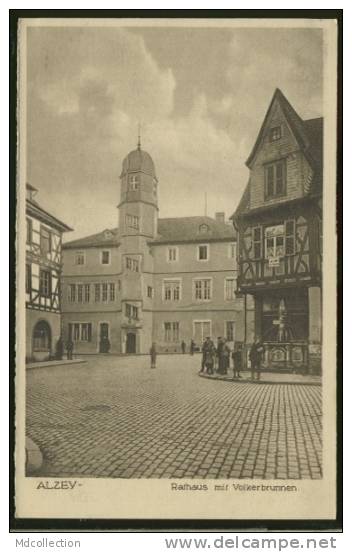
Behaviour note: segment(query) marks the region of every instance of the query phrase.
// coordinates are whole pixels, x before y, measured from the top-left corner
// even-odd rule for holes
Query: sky
[[[322,31],[318,29],[227,28],[75,27],[29,27],[27,34],[27,181],[39,190],[36,199],[42,206],[74,229],[65,236],[67,241],[117,226],[122,159],[137,146],[138,126],[140,122],[142,147],[153,158],[159,183],[159,217],[204,215],[207,194],[207,215],[212,216],[220,210],[228,217],[234,212],[248,179],[248,169],[245,164],[254,143],[275,89],[279,87],[303,119],[322,116],[322,84],[323,54]]]

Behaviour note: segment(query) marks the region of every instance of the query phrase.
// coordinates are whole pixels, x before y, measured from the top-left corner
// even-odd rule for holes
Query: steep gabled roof
[[[26,213],[54,228],[62,232],[72,231],[73,229],[57,218],[50,213],[45,210],[33,199],[26,199]],[[35,188],[31,187],[32,190],[36,190]]]
[[[273,104],[277,100],[297,141],[306,154],[310,157],[310,145],[309,128],[297,113],[288,101],[280,89],[277,88],[275,91],[261,127],[257,138],[253,148],[245,164],[250,168],[253,160],[262,141],[267,122],[270,116]]]

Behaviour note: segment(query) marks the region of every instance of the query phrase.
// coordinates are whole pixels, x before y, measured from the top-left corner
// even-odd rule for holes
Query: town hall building
[[[118,228],[105,229],[94,235],[68,242],[63,245],[64,266],[62,295],[64,340],[73,339],[75,352],[79,354],[105,352],[129,354],[148,353],[153,341],[159,352],[180,352],[183,340],[189,352],[191,338],[199,349],[205,338],[222,336],[233,346],[235,341],[244,341],[243,298],[236,297],[236,238],[232,223],[225,221],[224,213],[217,213],[214,218],[203,216],[168,218],[158,218],[158,183],[154,163],[150,155],[141,149],[140,140],[136,149],[128,154],[122,165]]]

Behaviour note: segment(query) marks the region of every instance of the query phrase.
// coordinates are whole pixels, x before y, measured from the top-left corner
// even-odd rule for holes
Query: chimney
[[[216,222],[220,223],[225,224],[225,213],[223,212],[216,212],[215,214],[215,218]]]

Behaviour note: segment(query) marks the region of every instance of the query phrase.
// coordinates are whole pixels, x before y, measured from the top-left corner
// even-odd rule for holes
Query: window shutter
[[[295,254],[295,222],[294,218],[289,220],[285,221],[285,251],[286,255],[290,256]]]
[[[262,258],[262,228],[263,227],[259,226],[253,228],[252,240],[253,246],[253,257],[254,259],[258,259]]]

